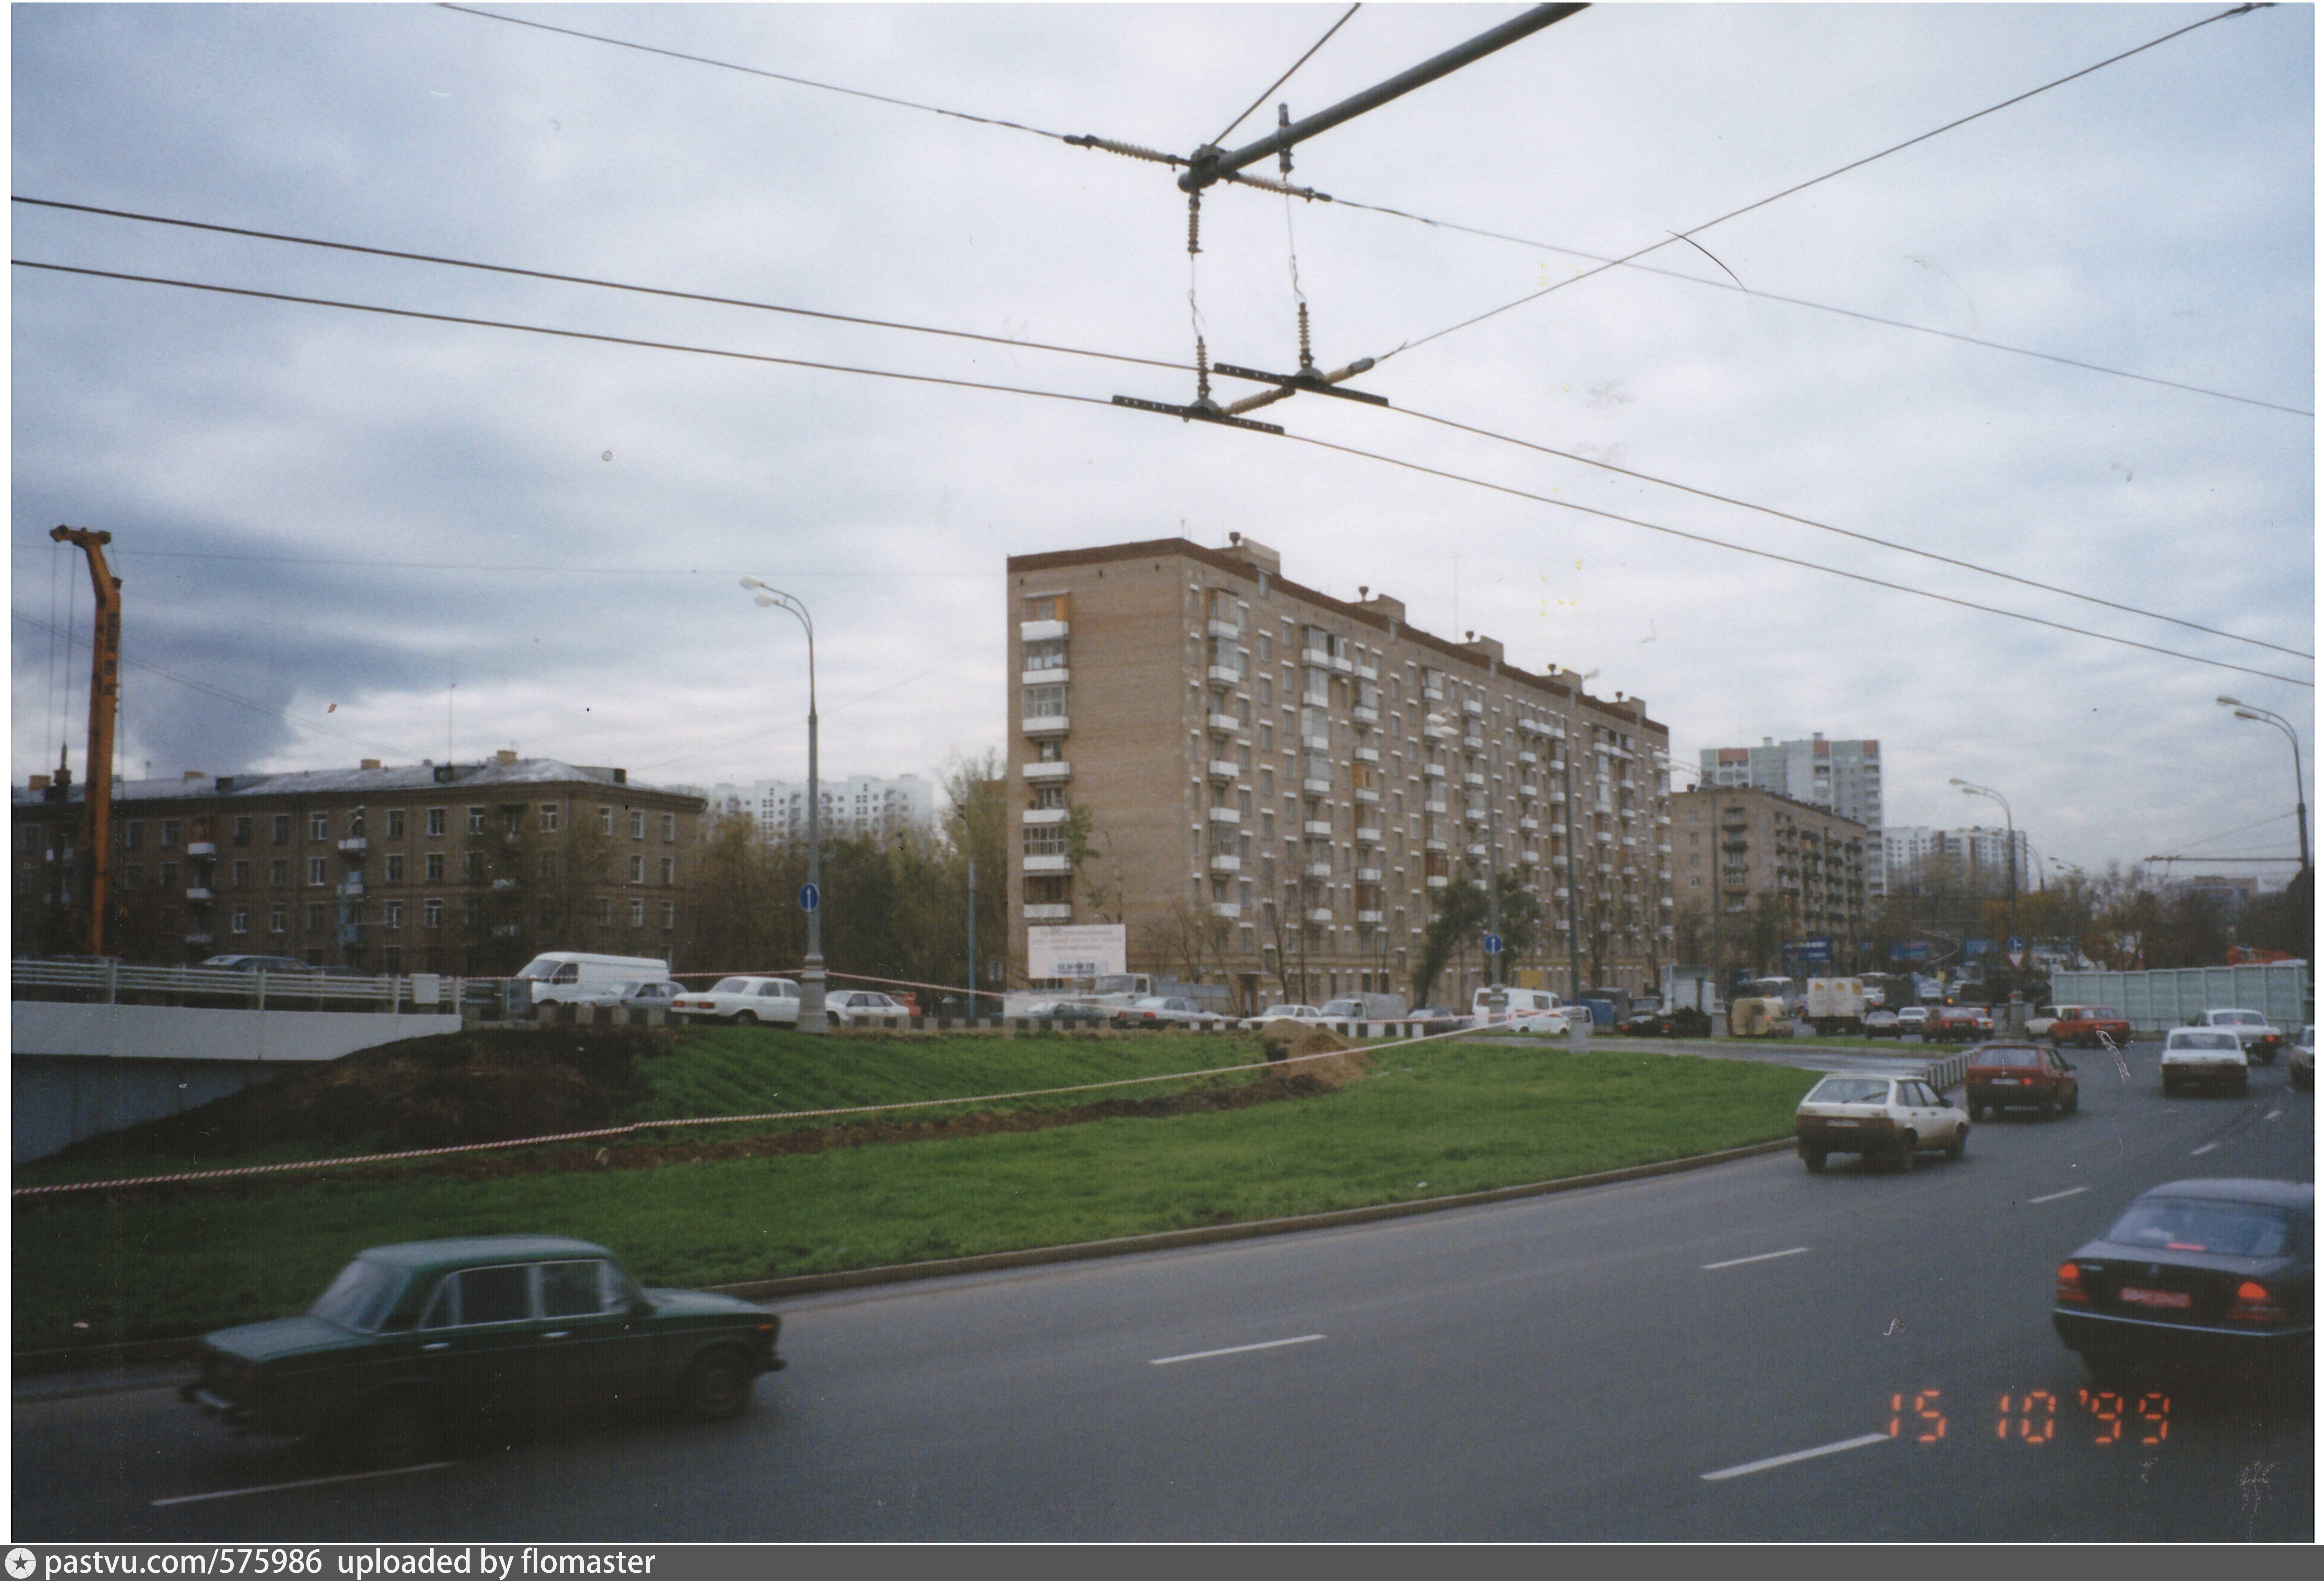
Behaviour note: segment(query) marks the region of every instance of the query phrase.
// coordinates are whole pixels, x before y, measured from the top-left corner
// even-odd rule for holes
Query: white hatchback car
[[[1847,1153],[1886,1157],[1900,1170],[1912,1170],[1919,1151],[1941,1147],[1954,1161],[1963,1156],[1970,1127],[1969,1114],[1948,1101],[1923,1079],[1834,1074],[1822,1080],[1803,1098],[1794,1116],[1798,1152],[1809,1172],[1821,1172],[1831,1153]]]
[[[2199,1085],[2224,1086],[2240,1094],[2248,1088],[2248,1058],[2233,1025],[2217,1027],[2184,1027],[2169,1030],[2160,1059],[2162,1088],[2166,1096],[2174,1095],[2184,1088]]]
[[[771,977],[737,976],[720,979],[709,991],[687,991],[672,1001],[671,1011],[681,1016],[721,1020],[736,1025],[774,1024],[796,1026],[800,1014],[800,990],[796,980]]]
[[[910,1014],[905,1007],[882,992],[852,990],[828,996],[826,1008],[833,1024],[844,1026],[872,1025],[900,1027]]]

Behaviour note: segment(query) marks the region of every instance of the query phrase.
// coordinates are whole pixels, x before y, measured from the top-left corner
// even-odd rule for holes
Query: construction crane
[[[113,539],[109,531],[79,529],[60,524],[50,535],[54,541],[74,544],[87,557],[95,599],[88,721],[85,761],[85,841],[88,880],[82,887],[82,908],[76,931],[90,955],[104,955],[109,898],[114,745],[117,715],[121,640],[121,584],[106,562],[103,547]],[[69,788],[69,773],[60,751],[58,785]]]

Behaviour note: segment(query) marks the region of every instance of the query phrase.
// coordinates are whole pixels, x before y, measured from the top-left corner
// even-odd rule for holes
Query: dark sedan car
[[[2052,1320],[2060,1338],[2080,1356],[2095,1378],[2207,1370],[2248,1378],[2313,1365],[2313,1184],[2246,1179],[2183,1180],[2153,1188],[2138,1197],[2102,1236],[2080,1247],[2057,1271]]]
[[[713,1292],[641,1289],[605,1248],[586,1242],[536,1236],[503,1236],[400,1244],[365,1250],[348,1264],[304,1316],[214,1331],[201,1341],[198,1377],[180,1394],[238,1431],[346,1439],[364,1464],[383,1467],[425,1459],[444,1429],[461,1418],[526,1422],[570,1405],[665,1399],[701,1420],[733,1416],[746,1407],[756,1375],[785,1365],[774,1350],[780,1319],[769,1310]]]

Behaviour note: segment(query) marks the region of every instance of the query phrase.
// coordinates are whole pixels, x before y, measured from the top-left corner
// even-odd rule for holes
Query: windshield
[[[2264,1024],[2264,1018],[2256,1013],[2245,1011],[2223,1011],[2213,1013],[2210,1018],[2213,1025],[2259,1025]]]
[[[2242,1256],[2263,1257],[2282,1255],[2295,1235],[2290,1215],[2282,1209],[2255,1204],[2202,1200],[2146,1198],[2135,1202],[2107,1232],[2106,1238],[2118,1245]]]
[[[1978,1051],[1971,1061],[1972,1066],[1984,1068],[2028,1066],[2039,1065],[2038,1052],[2031,1046],[1993,1045]]]
[[[2194,1032],[2190,1033],[2174,1033],[2169,1041],[2169,1047],[2217,1051],[2234,1049],[2238,1046],[2233,1034]]]
[[[715,994],[746,994],[751,991],[752,982],[750,979],[739,977],[722,979],[709,992]]]
[[[1860,1078],[1827,1078],[1807,1095],[1805,1102],[1829,1104],[1880,1103],[1886,1100],[1889,1084],[1886,1080]]]
[[[548,957],[540,957],[530,962],[516,974],[517,980],[549,980],[553,977],[561,963]]]
[[[365,1332],[376,1332],[402,1282],[401,1275],[393,1270],[359,1259],[348,1264],[310,1308],[309,1314],[345,1328]]]

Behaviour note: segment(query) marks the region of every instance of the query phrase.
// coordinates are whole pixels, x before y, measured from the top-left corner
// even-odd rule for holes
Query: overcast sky
[[[2093,869],[2159,852],[2293,853],[2288,743],[2213,703],[2231,693],[2311,728],[2314,614],[2314,14],[2301,5],[2235,16],[1694,235],[1704,222],[2222,10],[2224,6],[1597,6],[1301,146],[1292,179],[1336,196],[1543,243],[1563,253],[1241,188],[1208,196],[1195,299],[1214,359],[1268,368],[1295,363],[1293,252],[1326,366],[1372,354],[1388,411],[1307,395],[1263,413],[1300,435],[1964,600],[1950,605],[1287,440],[1098,406],[14,269],[13,774],[80,756],[86,667],[48,628],[88,629],[86,577],[45,536],[56,522],[110,529],[125,595],[121,767],[133,777],[473,758],[503,746],[682,784],[804,775],[804,642],[736,584],[755,574],[814,610],[827,773],[927,774],[1003,744],[1006,556],[1178,534],[1215,546],[1237,529],[1280,549],[1286,574],[1342,597],[1387,591],[1426,630],[1499,637],[1515,664],[1600,671],[1595,689],[1645,696],[1686,765],[1701,748],[1824,733],[1882,741],[1890,824],[1993,822],[1949,776],[2003,790],[2040,856]],[[1167,170],[1034,135],[428,6],[72,6],[12,9],[15,195],[1191,363],[1185,204]],[[526,18],[951,109],[1182,152],[1218,134],[1345,6],[538,6]],[[16,204],[14,258],[1093,397],[1187,400],[1188,373],[198,233]],[[1517,14],[1514,6],[1366,5],[1228,141],[1313,112]],[[1423,412],[2294,650],[2282,652],[2015,584],[1429,423]],[[1407,343],[1658,241],[1650,272],[1615,269],[1389,357]],[[2146,376],[2137,381],[1769,299],[1786,297]],[[2002,618],[2001,608],[2284,677],[2272,680]]]

